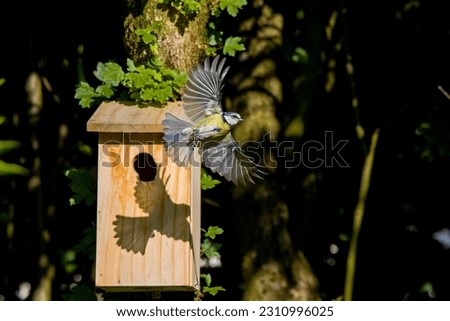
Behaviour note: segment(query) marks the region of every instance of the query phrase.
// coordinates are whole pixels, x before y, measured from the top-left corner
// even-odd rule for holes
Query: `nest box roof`
[[[141,106],[134,103],[128,103],[113,101],[102,102],[87,123],[87,131],[94,132],[124,132],[128,133],[137,132],[162,132],[163,127],[162,122],[165,116],[165,113],[169,112],[175,115],[179,115],[182,113],[181,102],[170,102],[166,105],[161,107]]]

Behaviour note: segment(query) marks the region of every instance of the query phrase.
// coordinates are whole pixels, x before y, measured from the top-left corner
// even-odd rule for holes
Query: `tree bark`
[[[190,71],[201,59],[207,47],[207,41],[206,26],[209,20],[213,8],[218,6],[218,0],[209,0],[204,3],[196,14],[188,15],[183,15],[172,7],[154,0],[148,1],[128,0],[126,4],[127,15],[124,22],[124,42],[131,58],[136,62],[141,64],[146,63],[151,56],[147,46],[141,42],[139,38],[135,33],[136,29],[141,28],[145,28],[156,22],[161,23],[161,29],[158,36],[158,53],[163,62],[166,67],[173,68],[186,72]]]
[[[293,217],[296,213],[291,213],[281,194],[278,184],[273,176],[268,176],[254,186],[236,187],[234,195],[236,210],[239,214],[238,221],[242,243],[241,250],[242,254],[243,300],[319,300],[318,281],[306,258],[294,243],[290,233]],[[245,120],[234,132],[236,139],[242,142],[268,140],[270,145],[277,140],[281,127],[280,121],[277,117],[277,111],[284,103],[282,78],[278,75],[287,73],[279,65],[283,39],[284,17],[267,1],[255,1],[250,4],[248,15],[241,23],[239,31],[247,40],[247,51],[240,55],[240,71],[231,79],[236,91],[226,105],[241,114]],[[276,164],[272,163],[278,157],[270,151],[264,154],[263,162],[271,172],[277,171]]]

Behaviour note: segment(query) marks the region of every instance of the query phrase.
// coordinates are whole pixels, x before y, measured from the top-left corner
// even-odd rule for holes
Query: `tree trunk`
[[[158,50],[159,56],[166,67],[173,68],[186,72],[190,71],[199,61],[203,55],[207,46],[207,41],[206,26],[208,22],[212,11],[218,4],[217,0],[208,1],[199,9],[198,13],[191,15],[184,15],[172,7],[168,5],[160,3],[157,0],[147,1],[128,0],[126,5],[127,15],[124,22],[124,41],[130,56],[136,63],[146,63],[151,56],[147,45],[143,44],[135,33],[136,29],[143,28],[143,29],[156,22],[160,23],[161,27],[158,37]]]
[[[299,213],[291,213],[281,194],[279,184],[269,175],[264,181],[260,181],[254,186],[236,188],[234,196],[238,222],[242,253],[243,300],[319,300],[318,281],[306,258],[294,243],[290,234],[293,217]],[[263,140],[271,144],[277,140],[282,125],[277,117],[277,109],[285,105],[283,94],[283,82],[279,75],[288,74],[279,63],[283,59],[279,56],[283,45],[284,16],[266,1],[254,1],[249,7],[249,14],[241,23],[239,32],[247,38],[247,51],[241,54],[240,70],[232,80],[236,90],[227,106],[241,114],[246,121],[235,130],[235,137],[242,142]],[[273,162],[279,156],[271,153],[267,148],[263,162],[272,173],[278,170]]]

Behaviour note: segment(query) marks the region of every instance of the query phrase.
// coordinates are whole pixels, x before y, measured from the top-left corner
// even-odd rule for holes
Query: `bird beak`
[[[244,119],[240,119],[240,122],[244,121]]]

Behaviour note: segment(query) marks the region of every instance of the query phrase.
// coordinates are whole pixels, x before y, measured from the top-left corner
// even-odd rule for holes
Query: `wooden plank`
[[[165,113],[168,112],[178,116],[183,113],[182,107],[182,102],[169,102],[167,105],[159,107],[149,106],[143,107],[134,103],[129,103],[112,101],[102,102],[91,117],[87,123],[87,131],[92,132],[163,132],[162,122],[165,117]]]
[[[96,272],[96,285],[107,290],[125,291],[160,290],[193,290],[199,288],[200,257],[200,167],[183,168],[173,164],[162,146],[162,133],[147,134],[143,133],[100,133],[99,141],[97,241]],[[139,180],[133,161],[139,153],[150,153],[158,166],[157,175],[153,181],[145,182]]]
[[[196,289],[200,289],[200,265],[201,257],[200,253],[201,239],[201,158],[197,147],[193,158],[196,160],[196,161],[190,169],[191,171],[191,180],[190,189],[191,191],[190,196],[191,216],[192,222],[191,222],[193,258],[195,260],[191,266],[192,279],[196,280],[197,284]]]

